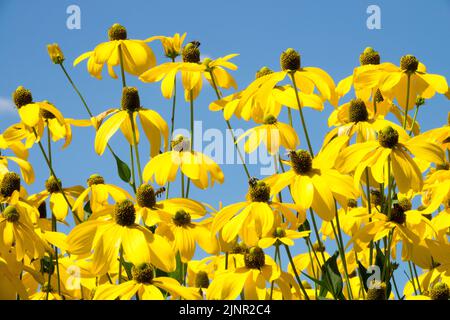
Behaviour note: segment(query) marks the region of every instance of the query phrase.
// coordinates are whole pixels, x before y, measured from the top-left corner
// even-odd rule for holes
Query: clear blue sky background
[[[170,35],[187,32],[187,41],[200,40],[202,54],[214,58],[231,53],[241,53],[234,61],[240,68],[233,73],[241,89],[250,83],[256,70],[265,65],[275,69],[279,68],[279,53],[290,46],[302,52],[302,65],[320,67],[327,71],[337,82],[351,73],[357,64],[360,52],[367,46],[372,46],[381,53],[382,60],[397,63],[403,54],[414,54],[426,65],[429,73],[438,73],[448,77],[450,73],[448,33],[450,29],[450,0],[420,1],[368,1],[362,0],[332,1],[205,1],[62,1],[11,1],[1,0],[0,5],[0,32],[2,43],[0,54],[1,75],[0,80],[0,131],[19,120],[11,104],[11,94],[19,84],[32,90],[35,100],[49,100],[57,106],[66,117],[87,118],[83,107],[58,66],[52,64],[47,54],[46,45],[55,42],[59,43],[67,59],[66,66],[95,114],[120,104],[121,81],[111,79],[106,73],[102,81],[89,77],[84,63],[75,68],[71,66],[74,59],[107,39],[107,29],[116,21],[127,27],[129,38],[142,39],[155,35]],[[61,142],[54,149],[55,172],[61,177],[65,186],[83,184],[91,173],[100,173],[109,182],[121,184],[115,173],[115,165],[107,152],[102,158],[96,155],[93,148],[94,132],[91,128],[74,129],[72,143],[66,150],[60,151]],[[194,188],[191,194],[194,199],[205,201],[217,208],[220,199],[226,204],[243,200],[248,186],[240,165],[224,165],[225,183],[205,192]],[[161,113],[169,123],[170,101],[161,97],[159,84],[144,84],[128,75],[128,83],[140,89],[142,104]],[[213,90],[206,85],[196,103],[196,120],[203,120],[203,128],[218,128],[225,131],[226,126],[220,114],[208,112],[208,104],[215,98]],[[424,129],[443,125],[446,121],[449,103],[442,97],[437,97],[425,107],[419,121]],[[328,104],[322,113],[306,110],[306,115],[313,144],[317,151],[327,130],[326,122],[332,108]],[[31,152],[30,160],[36,170],[36,182],[27,188],[30,193],[42,190],[48,171],[36,146]],[[66,26],[66,9],[71,3],[81,7],[81,30],[69,30]],[[373,3],[381,7],[381,30],[370,30],[366,27],[367,7]],[[177,108],[176,127],[189,127],[188,106],[180,97]],[[112,140],[113,147],[124,160],[128,160],[128,148],[119,132]],[[158,63],[166,62],[160,44],[156,42],[150,45],[157,55]],[[248,124],[232,119],[233,127],[247,128]],[[259,176],[259,167],[253,164],[250,168],[253,175]],[[302,132],[298,130],[303,143],[301,147],[306,147]],[[294,123],[300,129],[296,113]],[[144,143],[142,154],[148,150]]]

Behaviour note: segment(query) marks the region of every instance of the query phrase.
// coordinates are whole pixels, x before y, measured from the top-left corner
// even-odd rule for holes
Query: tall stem
[[[171,123],[170,140],[174,139],[173,138],[174,126],[175,121],[176,101],[176,94],[177,90],[176,85],[176,76],[175,74],[173,87],[172,108],[171,119]],[[170,187],[170,182],[168,182],[167,185],[166,199],[170,198],[169,197]],[[175,62],[175,58],[172,58],[172,62],[174,63]],[[170,145],[170,150],[172,150],[172,148]]]
[[[52,176],[58,181],[59,180],[56,175],[52,166],[48,158],[40,140],[39,139],[38,144],[38,145],[50,171]],[[58,187],[60,193],[62,194],[65,201],[68,205],[72,212],[72,206],[69,201],[61,185],[62,184],[57,183]],[[36,138],[38,140],[38,136],[36,131],[34,127],[32,129]],[[72,215],[77,219],[78,222],[82,222],[76,214]]]
[[[194,107],[193,90],[191,89],[189,93],[190,107],[190,127],[191,139],[190,144],[191,142],[191,146],[190,148],[192,153],[194,150]],[[189,196],[190,187],[191,181],[192,180],[188,179],[187,184],[186,194],[186,198],[190,197]]]
[[[142,172],[140,162],[139,150],[138,145],[136,134],[136,128],[133,115],[131,112],[128,112],[131,123],[132,132],[134,147],[135,152],[136,156],[136,161],[138,173],[139,180],[141,186],[143,183]]]
[[[303,285],[295,266],[289,247],[286,245],[284,245],[290,262],[291,266],[297,281],[305,297],[305,300],[310,300],[308,295]]]
[[[122,245],[120,245],[119,254],[119,261],[118,278],[118,284],[121,284],[122,278],[122,273],[123,257],[123,249]]]
[[[235,136],[229,120],[226,120],[226,123],[233,140],[235,148],[237,151],[243,166],[248,179],[251,177],[248,169],[245,163],[245,160],[236,142],[237,140]],[[211,81],[217,97],[219,99],[221,99],[221,95],[218,89],[216,82],[215,77],[212,71],[209,71],[211,77]]]
[[[313,158],[314,154],[310,140],[303,113],[302,106],[298,93],[297,87],[294,75],[293,73],[289,73],[290,76],[292,81],[298,106],[300,117],[305,135],[310,153]]]
[[[54,247],[55,255],[55,260],[57,275],[57,291],[60,296],[61,294],[60,275],[59,265],[58,250],[58,249],[55,245]],[[55,217],[52,212],[52,231],[57,232],[57,222],[56,217]]]
[[[405,112],[404,119],[403,127],[406,131],[407,122],[408,112],[409,105],[410,87],[410,81],[411,73],[408,72],[407,75],[407,83],[406,100]]]
[[[413,119],[411,127],[409,134],[409,136],[411,136],[413,132],[415,123],[416,123],[417,115],[418,115],[419,107],[417,104],[416,106]]]
[[[368,212],[370,216],[371,214],[371,201],[369,177],[369,169],[367,168],[365,169],[366,181],[366,186],[367,200]],[[374,244],[373,240],[370,241],[369,250],[369,264],[372,265],[373,263],[373,256]],[[371,222],[371,218],[369,218],[369,222]]]

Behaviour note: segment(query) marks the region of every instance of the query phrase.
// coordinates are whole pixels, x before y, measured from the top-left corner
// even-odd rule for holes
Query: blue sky
[[[74,69],[71,62],[80,54],[92,49],[99,43],[107,40],[107,29],[116,21],[127,27],[129,38],[142,39],[155,35],[170,35],[187,32],[187,41],[198,40],[203,55],[214,58],[231,53],[241,54],[233,60],[240,68],[233,73],[241,89],[250,83],[256,70],[265,65],[275,69],[279,68],[279,53],[290,46],[300,51],[303,65],[324,68],[337,82],[351,73],[357,64],[360,52],[367,46],[372,46],[380,52],[382,60],[397,63],[402,55],[414,54],[426,65],[429,73],[438,73],[448,77],[450,73],[448,33],[450,29],[450,0],[420,1],[370,1],[358,0],[336,1],[213,1],[55,1],[11,1],[1,0],[0,5],[0,33],[2,41],[0,60],[2,74],[0,78],[0,131],[19,120],[10,102],[11,94],[19,84],[32,90],[35,100],[49,100],[57,106],[66,117],[87,118],[83,107],[58,66],[52,64],[47,55],[46,45],[55,42],[59,43],[67,59],[65,65],[95,114],[120,104],[121,82],[105,75],[101,82],[89,76],[83,63]],[[116,175],[113,161],[107,152],[102,158],[95,154],[93,146],[94,132],[88,128],[74,129],[72,145],[60,151],[61,143],[54,147],[55,172],[61,177],[65,186],[83,184],[91,173],[101,173],[108,182],[122,184]],[[191,196],[217,207],[220,200],[227,204],[243,200],[248,185],[240,165],[224,165],[225,183],[206,191],[193,189]],[[142,105],[160,112],[169,122],[170,102],[161,97],[159,84],[145,84],[128,75],[128,84],[139,87]],[[208,103],[215,99],[213,90],[205,85],[200,97],[195,103],[196,120],[203,120],[203,129],[210,128],[225,130],[226,126],[220,114],[208,111]],[[420,125],[426,129],[445,124],[449,109],[447,99],[436,97],[424,107],[427,116],[419,116]],[[313,145],[317,151],[327,130],[326,122],[332,106],[327,105],[322,113],[306,109],[305,113]],[[42,190],[48,171],[37,148],[33,148],[29,159],[36,171],[36,182],[28,188],[30,193]],[[69,30],[66,26],[66,8],[73,3],[81,8],[81,30]],[[373,4],[381,7],[381,30],[370,30],[366,27],[367,7]],[[188,105],[179,97],[177,111],[176,126],[188,128]],[[112,140],[113,147],[122,158],[128,161],[128,149],[121,134],[116,134]],[[160,43],[151,44],[159,63],[166,62]],[[302,147],[307,148],[296,113],[294,123],[303,142]],[[249,124],[233,119],[233,127],[248,128]],[[259,167],[253,164],[250,168],[253,175],[259,176]],[[149,148],[144,144],[141,154],[145,154]]]

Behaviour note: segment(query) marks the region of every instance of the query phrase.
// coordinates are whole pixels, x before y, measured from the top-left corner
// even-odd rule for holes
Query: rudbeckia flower
[[[175,256],[169,243],[162,237],[135,223],[136,219],[136,213],[134,204],[129,200],[125,200],[117,203],[110,211],[110,216],[103,216],[97,219],[84,222],[75,227],[70,233],[67,239],[69,253],[82,256],[81,257],[89,255],[94,251],[92,259],[92,272],[95,274],[103,274],[108,271],[112,263],[116,263],[120,247],[122,247],[125,259],[135,264],[139,264],[145,261],[149,261],[158,268],[165,271],[170,272],[174,270],[176,265]]]
[[[183,42],[186,36],[185,32],[181,37],[179,33],[175,33],[173,37],[161,36],[154,36],[149,38],[144,41],[147,42],[151,42],[155,40],[160,40],[163,46],[164,52],[166,57],[171,59],[173,60],[180,55],[181,55],[181,51]]]
[[[27,149],[24,144],[20,141],[12,141],[5,139],[4,135],[0,133],[0,149],[5,150],[11,150],[14,154],[17,157],[23,160],[27,160],[29,155],[29,153]]]
[[[415,162],[407,152],[408,151],[415,155],[417,158],[436,163],[440,163],[444,162],[444,154],[441,148],[434,144],[425,142],[419,137],[415,137],[410,139],[408,134],[400,127],[392,123],[385,127],[378,132],[378,141],[370,141],[355,144],[344,149],[341,153],[337,163],[338,168],[343,172],[350,172],[355,170],[354,179],[355,187],[358,186],[365,169],[370,167],[373,178],[379,183],[384,183],[387,187],[389,178],[388,172],[391,172],[396,182],[400,192],[407,193],[411,188],[414,192],[422,190],[423,182],[421,171]],[[387,167],[389,161],[389,167]]]
[[[306,231],[298,232],[294,230],[287,229],[283,227],[276,227],[271,233],[261,238],[258,243],[258,246],[264,249],[272,246],[276,244],[283,244],[289,246],[294,246],[294,240],[301,238],[308,237],[311,231]]]
[[[201,223],[192,221],[191,214],[182,209],[180,209],[164,219],[163,223],[160,224],[156,230],[156,234],[163,236],[170,241],[175,252],[180,252],[181,261],[185,263],[191,260],[195,252],[197,242],[200,245],[204,251],[210,254],[214,254],[218,252],[218,243],[216,238],[211,233],[208,227]]]
[[[51,104],[46,101],[40,102],[33,102],[33,98],[31,92],[23,87],[24,86],[19,86],[13,94],[13,100],[18,110],[19,115],[23,124],[31,128],[37,127],[39,129],[43,128],[44,124],[44,120],[49,119],[55,119],[61,126],[65,127],[65,122],[64,118],[58,109],[57,109]],[[6,136],[4,137],[8,140],[11,140]]]
[[[238,54],[232,54],[213,60],[207,59],[201,64],[200,57],[200,52],[198,48],[199,42],[191,42],[182,49],[182,62],[169,62],[162,64],[147,71],[140,75],[139,79],[144,82],[151,83],[161,81],[161,88],[162,94],[167,100],[172,97],[174,89],[174,80],[178,72],[181,72],[183,86],[185,93],[185,100],[188,101],[196,99],[202,88],[202,75],[209,81],[212,81],[209,74],[209,70],[212,70],[217,86],[223,88],[227,89],[231,87],[237,88],[236,82],[233,78],[224,68],[234,70],[238,69],[236,65],[228,61]]]
[[[21,175],[24,179],[25,183],[30,184],[34,182],[35,177],[33,168],[29,162],[20,158],[11,156],[1,156],[0,154],[0,177],[2,177],[9,172],[10,172],[9,167],[9,161],[11,161],[17,164],[20,170]]]
[[[164,293],[161,290],[169,293],[173,298],[180,297],[189,300],[200,300],[201,296],[196,292],[190,288],[186,288],[180,285],[177,280],[167,277],[154,277],[154,271],[152,266],[148,263],[143,263],[132,267],[132,280],[123,283],[118,285],[110,284],[105,284],[98,287],[95,292],[93,300],[115,300],[118,298],[121,300],[130,300],[137,294],[140,300],[166,300]]]
[[[375,69],[369,69],[359,72],[355,77],[354,81],[356,90],[363,87],[370,88],[378,87],[383,95],[388,97],[392,100],[396,99],[400,106],[407,111],[416,98],[420,96],[426,99],[433,97],[435,93],[445,94],[448,90],[448,86],[445,77],[439,75],[426,73],[426,68],[414,55],[404,55],[400,61],[400,68],[391,63],[382,63]]]
[[[98,212],[108,204],[108,198],[110,197],[116,202],[120,202],[126,199],[132,199],[132,196],[128,192],[117,186],[110,184],[105,183],[105,181],[103,177],[97,174],[92,174],[87,180],[87,185],[88,187],[81,192],[75,202],[73,203],[72,210],[76,212],[81,221],[83,221],[84,206],[83,206],[87,199],[89,202],[90,208],[93,213]]]
[[[368,101],[366,102],[358,98],[343,104],[337,109],[333,111],[328,120],[328,124],[336,127],[327,134],[324,140],[325,146],[329,141],[337,136],[347,135],[351,138],[356,135],[356,142],[363,142],[376,139],[377,128],[384,125],[385,126],[386,121],[383,119],[387,112],[383,113],[381,108],[378,108],[377,112],[374,112],[374,104]]]
[[[99,155],[103,154],[109,140],[116,131],[120,128],[130,145],[134,145],[133,132],[133,127],[135,132],[137,143],[139,143],[139,130],[137,130],[137,116],[139,116],[144,132],[150,142],[151,148],[150,154],[153,156],[159,154],[161,145],[161,135],[164,139],[164,149],[167,149],[168,137],[168,128],[167,124],[161,116],[155,111],[141,107],[139,95],[137,89],[133,87],[125,87],[122,94],[121,109],[115,109],[110,118],[103,122],[96,134],[95,141],[95,150]],[[130,122],[132,118],[134,123]]]
[[[214,262],[215,258],[210,256],[203,259],[199,261],[197,260],[192,260],[188,262],[187,269],[187,285],[192,288],[195,288],[202,296],[206,293],[209,286],[210,282],[214,277],[215,269],[217,267]]]
[[[35,232],[31,221],[29,217],[29,213],[21,206],[17,206],[13,204],[5,208],[0,216],[0,251],[4,256],[10,249],[14,247],[17,261],[21,260],[26,256],[32,259],[37,259],[43,256],[46,250],[51,250],[38,236]]]
[[[315,243],[313,245],[313,249],[316,254],[308,252],[302,253],[298,255],[293,258],[294,266],[298,272],[302,271],[306,271],[309,276],[316,278],[320,278],[322,273],[321,268],[325,262],[331,257],[326,250],[326,249],[322,242],[321,244]],[[288,271],[291,275],[295,275],[291,263],[288,266]],[[318,264],[319,261],[320,267]]]
[[[119,24],[114,24],[108,31],[109,41],[100,44],[95,47],[93,51],[86,52],[81,55],[73,62],[74,67],[83,60],[88,59],[87,68],[88,72],[94,77],[98,79],[102,79],[102,70],[104,65],[107,65],[109,75],[116,80],[117,76],[113,67],[123,63],[124,70],[129,73],[137,76],[141,74],[156,65],[156,59],[152,50],[143,40],[135,40],[127,38],[127,30]]]
[[[253,81],[244,91],[239,102],[238,107],[242,107],[253,97],[261,103],[264,104],[272,93],[272,89],[280,82],[284,80],[288,75],[293,79],[295,86],[307,95],[313,94],[316,88],[320,96],[324,100],[329,100],[334,106],[337,102],[337,96],[335,92],[335,85],[333,80],[326,72],[319,68],[313,67],[301,67],[300,60],[300,55],[294,49],[290,48],[281,54],[280,61],[282,71],[269,73]]]
[[[298,106],[294,89],[289,85],[281,86],[277,85],[272,88],[271,94],[268,95],[266,101],[262,102],[256,99],[256,95],[252,96],[243,104],[239,103],[244,94],[245,90],[233,94],[211,103],[208,108],[212,111],[223,111],[223,115],[226,120],[229,120],[233,114],[238,118],[241,118],[247,121],[252,119],[256,122],[263,122],[265,117],[271,115],[277,118],[281,110],[282,104],[289,108],[298,110]],[[317,95],[313,94],[306,94],[302,92],[297,92],[301,103],[302,107],[310,107],[316,110],[323,111],[323,100]],[[265,66],[256,73],[256,79],[270,75],[274,72]]]
[[[296,204],[301,208],[301,211],[305,211],[311,208],[324,220],[329,221],[335,216],[335,198],[344,207],[348,199],[357,197],[357,190],[353,187],[352,178],[337,171],[334,167],[339,155],[339,151],[348,143],[348,137],[343,136],[333,139],[313,160],[309,152],[303,150],[291,151],[289,164],[292,168],[284,173],[276,174],[264,180],[271,188],[271,194],[275,195],[288,186],[290,186],[291,195]]]
[[[144,181],[154,181],[159,185],[164,185],[168,182],[173,182],[179,169],[185,175],[200,189],[206,189],[209,185],[213,186],[215,182],[223,183],[224,179],[224,174],[218,165],[210,158],[199,152],[193,151],[189,151],[189,143],[187,138],[178,135],[172,142],[173,150],[158,155],[154,157],[148,162],[143,171],[143,177]]]
[[[268,296],[266,289],[266,282],[272,282],[280,277],[280,270],[272,258],[265,254],[261,248],[257,247],[252,247],[244,255],[245,266],[232,270],[227,270],[216,274],[214,279],[208,288],[207,299],[234,300],[243,291],[245,300],[265,300]]]
[[[58,221],[64,222],[69,210],[69,206],[60,190],[62,189],[72,207],[75,201],[84,190],[83,186],[75,186],[67,188],[62,188],[61,181],[56,180],[52,175],[46,180],[45,185],[45,190],[29,197],[28,201],[35,203],[37,207],[48,198],[50,202],[50,208],[53,214]]]
[[[263,181],[258,181],[252,177],[249,182],[249,191],[247,197],[247,201],[229,205],[220,210],[214,217],[211,231],[214,235],[221,230],[224,241],[231,242],[239,235],[247,245],[252,245],[254,241],[254,233],[259,236],[268,234],[272,229],[276,220],[276,215],[281,213],[294,228],[299,224],[303,223],[306,218],[305,213],[299,206],[292,204],[277,202],[271,199],[271,188]],[[291,210],[297,211],[299,215],[298,219]]]
[[[278,153],[280,148],[280,145],[289,150],[295,149],[300,143],[296,132],[290,125],[280,122],[279,123],[274,116],[270,115],[264,119],[264,124],[250,129],[241,135],[236,141],[237,144],[243,139],[248,136],[248,138],[244,146],[245,153],[252,153],[263,141],[270,155],[274,155]]]

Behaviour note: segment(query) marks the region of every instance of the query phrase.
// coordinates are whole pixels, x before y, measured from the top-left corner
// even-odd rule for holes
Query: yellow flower
[[[304,150],[291,151],[289,164],[292,168],[284,173],[277,174],[265,179],[266,183],[271,187],[271,194],[277,194],[286,187],[290,186],[291,195],[296,204],[304,211],[311,208],[324,220],[329,221],[335,217],[335,199],[343,206],[347,204],[347,199],[355,199],[357,196],[357,191],[353,186],[352,179],[350,176],[342,174],[333,167],[338,158],[339,152],[348,142],[348,136],[343,136],[334,139],[312,160],[310,153]]]
[[[280,277],[280,270],[276,263],[267,255],[265,255],[262,249],[258,247],[252,247],[244,255],[245,266],[232,270],[226,270],[217,273],[214,279],[210,285],[207,292],[207,299],[234,300],[243,291],[245,300],[265,300],[268,296],[266,289],[266,282],[272,282]]]
[[[24,86],[19,86],[13,94],[13,100],[18,110],[19,115],[23,124],[31,128],[37,127],[37,132],[43,131],[44,123],[46,119],[55,119],[61,126],[65,126],[65,121],[62,115],[59,110],[52,105],[46,101],[40,102],[33,102],[33,98],[31,92],[23,87]],[[6,139],[10,141],[5,132],[4,134]]]
[[[23,206],[16,205],[13,203],[7,207],[0,216],[0,252],[3,256],[5,254],[14,247],[17,261],[21,260],[26,256],[32,259],[37,259],[43,256],[46,249],[51,250],[36,234],[28,213]]]
[[[54,64],[62,64],[65,59],[62,51],[57,43],[53,43],[55,44],[51,44],[47,45],[48,55],[49,53],[50,58]]]
[[[114,300],[118,298],[121,300],[131,300],[136,293],[141,300],[165,300],[165,296],[161,290],[163,290],[171,294],[172,298],[181,297],[188,300],[200,300],[201,296],[194,290],[181,286],[176,279],[165,277],[154,277],[153,274],[154,271],[152,266],[148,263],[144,263],[133,266],[132,273],[133,279],[118,285],[106,284],[100,286],[95,290],[94,300]]]
[[[11,171],[8,168],[8,161],[10,161],[14,162],[19,166],[20,172],[25,182],[25,183],[30,184],[34,182],[35,178],[34,172],[33,168],[29,162],[20,158],[15,157],[11,156],[0,156],[0,178],[3,179],[4,175]]]
[[[414,192],[422,190],[423,183],[421,171],[415,162],[407,152],[408,151],[415,155],[417,158],[436,163],[442,163],[444,160],[444,154],[441,148],[434,144],[425,142],[419,137],[409,138],[408,134],[400,127],[392,123],[385,127],[378,132],[378,141],[369,141],[362,143],[358,143],[346,148],[342,151],[337,163],[338,168],[343,172],[350,172],[355,170],[354,177],[354,181],[355,187],[358,186],[365,169],[370,167],[373,178],[379,183],[384,183],[387,187],[389,177],[387,173],[389,169],[397,184],[399,191],[406,194],[411,188]]]
[[[273,155],[279,152],[280,145],[289,150],[295,149],[300,142],[296,132],[290,125],[280,122],[279,123],[274,116],[270,115],[264,119],[264,124],[250,129],[245,132],[237,139],[236,143],[239,143],[243,139],[248,136],[247,140],[244,147],[245,152],[252,153],[263,141],[270,155]]]
[[[267,101],[271,94],[273,89],[277,84],[285,79],[288,75],[295,80],[296,87],[302,92],[307,95],[313,94],[316,88],[322,100],[329,100],[334,106],[337,102],[337,95],[335,91],[335,85],[333,80],[326,72],[319,68],[313,67],[301,67],[300,60],[300,55],[294,49],[290,48],[281,54],[280,62],[282,71],[269,73],[254,80],[244,91],[238,104],[238,108],[243,107],[252,97],[256,100],[263,104]],[[301,101],[301,96],[298,97]]]
[[[294,240],[301,238],[308,237],[311,231],[298,232],[294,230],[286,229],[283,227],[276,227],[271,233],[261,238],[258,242],[258,246],[264,249],[272,246],[276,244],[283,244],[289,246],[294,246]]]
[[[319,246],[317,242],[313,247],[316,254],[309,252],[302,253],[294,257],[293,260],[295,267],[298,272],[306,270],[307,274],[312,277],[317,279],[321,277],[321,266],[331,257],[326,251],[325,246]],[[292,275],[294,275],[294,271],[290,263],[288,266],[288,272]],[[319,262],[320,266],[316,263]]]
[[[15,154],[15,156],[21,159],[26,161],[28,159],[29,153],[26,147],[21,141],[15,140],[9,140],[5,139],[4,135],[0,133],[0,149],[5,150],[9,149],[10,150]]]
[[[161,116],[155,111],[141,107],[139,96],[137,89],[133,87],[124,87],[122,95],[121,109],[115,109],[112,116],[102,124],[96,134],[95,141],[95,150],[99,155],[103,154],[109,140],[116,131],[120,128],[130,145],[134,145],[133,132],[133,127],[135,132],[137,143],[139,143],[139,130],[137,130],[137,117],[138,115],[145,134],[151,145],[151,156],[159,155],[161,144],[161,135],[164,139],[164,151],[167,147],[168,139],[168,128],[167,124]],[[131,123],[130,115],[133,120]]]
[[[204,251],[210,254],[214,254],[217,253],[219,248],[217,240],[211,233],[208,227],[200,222],[196,222],[192,221],[191,214],[183,209],[179,209],[175,212],[171,212],[170,216],[166,216],[162,223],[157,226],[156,233],[168,239],[172,244],[173,250],[180,253],[181,261],[185,263],[191,260],[195,252],[196,246],[196,242],[202,247]],[[201,212],[196,212],[197,216]]]
[[[127,30],[122,26],[118,24],[114,24],[108,31],[109,41],[101,43],[95,47],[93,51],[86,52],[81,55],[73,62],[74,67],[83,60],[88,59],[87,68],[88,72],[97,79],[101,79],[103,66],[107,64],[109,75],[116,80],[117,76],[113,68],[121,63],[120,56],[122,56],[124,70],[129,73],[137,76],[141,74],[156,65],[156,59],[152,50],[143,40],[135,40],[127,38]]]
[[[353,207],[347,206],[347,209],[341,207],[338,211],[338,216],[340,221],[340,225],[342,229],[342,231],[351,237],[360,229],[361,229],[363,225],[369,221],[369,216],[367,208],[363,207]],[[328,237],[334,240],[334,234],[331,222],[329,221],[322,221],[321,233],[323,234],[324,240]]]
[[[433,97],[435,93],[445,94],[448,90],[448,86],[445,77],[435,74],[430,74],[426,73],[426,68],[414,55],[404,55],[400,61],[400,68],[391,63],[382,63],[376,68],[367,69],[358,73],[354,80],[356,90],[364,87],[369,88],[379,87],[382,94],[392,100],[396,98],[400,106],[404,109],[409,109],[412,105],[417,97],[420,96],[426,99]]]
[[[156,40],[160,40],[163,46],[164,52],[165,52],[165,56],[173,60],[177,57],[181,55],[181,51],[183,42],[186,36],[185,32],[180,38],[180,33],[176,33],[173,37],[161,36],[154,36],[149,38],[144,41],[146,42],[150,42]]]
[[[169,151],[158,155],[154,157],[148,162],[143,171],[143,177],[144,181],[155,181],[159,185],[164,185],[168,182],[174,182],[179,168],[199,189],[206,189],[209,185],[213,186],[215,182],[223,183],[224,179],[224,174],[218,165],[210,158],[199,152],[193,151],[189,151],[189,143],[186,137],[178,136],[172,142],[175,150]]]
[[[214,235],[221,230],[224,241],[231,242],[239,235],[247,245],[255,245],[261,235],[267,235],[272,229],[276,220],[276,216],[280,213],[286,218],[293,228],[296,228],[299,224],[303,223],[306,217],[304,212],[297,205],[278,202],[274,200],[270,201],[271,195],[271,189],[265,182],[252,178],[249,182],[249,191],[247,197],[247,201],[235,203],[225,207],[218,212],[214,217],[211,231]],[[291,210],[297,211],[299,215],[297,219]]]
[[[333,111],[328,120],[328,124],[336,127],[327,134],[324,140],[325,146],[329,141],[337,136],[347,135],[351,138],[356,134],[356,142],[363,142],[376,139],[377,128],[381,126],[385,125],[384,117],[390,109],[391,104],[382,102],[377,107],[377,112],[374,111],[374,102],[364,101],[358,98],[359,99],[354,99],[347,103],[345,103]]]
[[[241,91],[212,102],[209,106],[210,111],[223,111],[223,115],[226,120],[229,120],[233,114],[238,118],[241,118],[247,121],[251,118],[256,122],[263,122],[265,117],[271,115],[277,118],[281,110],[282,104],[289,108],[298,110],[298,105],[294,89],[289,85],[280,86],[276,84],[272,89],[266,100],[262,101],[258,100],[256,94],[247,99],[246,103],[240,103],[241,98],[245,96],[246,90]],[[306,94],[302,92],[297,92],[303,107],[310,107],[316,110],[323,111],[323,100],[317,95],[313,94]],[[274,72],[265,66],[256,73],[256,79],[263,77],[267,77]]]
[[[184,89],[185,101],[190,101],[192,91],[192,100],[196,99],[202,88],[202,74],[207,80],[211,81],[209,73],[209,69],[213,72],[217,86],[226,89],[233,87],[237,90],[237,85],[232,77],[224,68],[232,70],[236,70],[238,66],[228,61],[238,54],[231,54],[214,60],[208,59],[201,63],[200,58],[199,43],[191,42],[184,47],[182,51],[183,58],[183,62],[168,62],[155,67],[142,74],[139,78],[143,82],[151,83],[161,81],[161,88],[162,94],[166,99],[170,99],[173,94],[175,82],[175,78],[178,72],[181,72],[182,82]]]
[[[92,213],[95,213],[107,206],[109,196],[116,202],[120,202],[126,199],[132,199],[132,196],[128,192],[121,188],[117,186],[110,184],[105,183],[105,181],[103,177],[97,174],[93,174],[87,179],[87,183],[88,187],[81,192],[73,204],[72,209],[77,214],[79,219],[82,221],[84,220],[84,208],[83,204],[86,202],[86,198],[88,198],[89,203]]]
[[[60,188],[62,189],[69,202],[72,207],[75,201],[84,190],[83,186],[76,186],[65,188],[62,187],[61,181],[57,180],[52,176],[45,182],[46,189],[36,194],[29,197],[28,201],[32,202],[37,207],[48,198],[50,202],[50,208],[55,218],[60,222],[64,222],[69,210],[69,205],[66,201],[63,194],[60,190]]]
[[[108,271],[112,263],[117,263],[117,259],[120,247],[122,247],[125,259],[135,264],[139,264],[146,261],[150,261],[156,267],[167,272],[175,270],[176,263],[173,251],[169,243],[162,237],[135,223],[136,217],[136,213],[134,205],[129,199],[118,203],[109,210],[109,216],[103,216],[97,219],[84,222],[72,229],[67,239],[69,253],[82,256],[87,256],[94,252],[92,259],[92,272],[95,274],[103,274]]]

